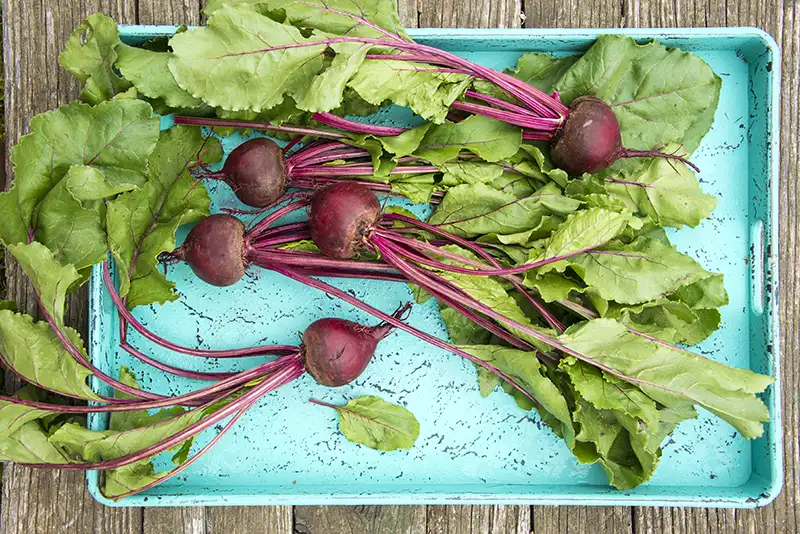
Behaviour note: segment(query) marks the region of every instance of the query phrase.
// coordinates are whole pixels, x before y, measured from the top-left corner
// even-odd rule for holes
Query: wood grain
[[[295,508],[295,534],[425,534],[426,517],[424,506],[304,506]]]

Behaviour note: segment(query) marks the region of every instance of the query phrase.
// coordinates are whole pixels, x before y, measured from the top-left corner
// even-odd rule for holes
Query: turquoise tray
[[[485,399],[478,392],[474,366],[398,332],[385,339],[368,371],[356,383],[337,389],[325,389],[306,376],[259,402],[217,446],[185,472],[147,492],[115,503],[100,496],[97,472],[88,473],[89,490],[100,502],[115,506],[483,503],[753,507],[771,502],[782,488],[782,465],[778,328],[778,112],[779,54],[773,38],[756,28],[728,29],[560,30],[501,30],[423,29],[409,31],[417,41],[440,47],[497,69],[512,66],[522,52],[533,51],[567,54],[584,51],[600,33],[609,32],[656,40],[700,54],[723,79],[721,98],[712,129],[692,159],[702,168],[703,189],[719,197],[719,208],[700,227],[673,233],[674,243],[710,269],[724,272],[731,303],[723,309],[723,328],[699,347],[703,354],[727,364],[773,375],[777,382],[763,395],[773,417],[762,439],[746,441],[726,423],[702,410],[699,419],[682,423],[664,445],[662,462],[651,482],[629,492],[611,489],[600,466],[580,466],[565,446],[536,416],[519,410],[509,396],[498,392]],[[178,342],[210,348],[248,346],[265,342],[294,343],[309,322],[327,315],[368,322],[373,319],[334,299],[262,269],[230,288],[215,288],[198,281],[183,265],[169,270],[182,296],[175,303],[135,310],[138,317],[154,331]],[[309,403],[310,397],[336,403],[364,394],[375,394],[413,410],[421,423],[421,436],[410,451],[379,452],[350,443],[339,434],[336,413]],[[146,389],[176,395],[200,384],[151,370],[118,349],[117,319],[96,271],[91,281],[91,356],[95,364],[113,376],[123,364],[132,367]],[[411,297],[405,285],[358,281],[334,282],[388,311]],[[237,365],[169,354],[131,333],[132,343],[167,362],[194,369],[230,369]],[[410,323],[442,337],[447,334],[433,302],[413,308]],[[172,27],[123,26],[123,40],[134,42],[175,31]],[[226,187],[211,185],[213,209],[238,205]],[[400,109],[381,115],[383,121],[403,123],[410,117]],[[92,429],[106,429],[107,417],[95,416],[90,419]],[[244,140],[236,135],[222,142],[228,151]],[[211,438],[207,434],[198,439],[196,447]]]

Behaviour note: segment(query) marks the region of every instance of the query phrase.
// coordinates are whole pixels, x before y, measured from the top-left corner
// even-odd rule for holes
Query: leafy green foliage
[[[436,165],[443,164],[455,158],[461,150],[466,150],[478,156],[485,161],[490,162],[501,161],[516,154],[521,142],[521,133],[520,129],[497,120],[479,115],[475,115],[457,123],[447,123],[431,126],[414,154]]]
[[[3,309],[0,313],[0,354],[5,362],[28,381],[67,395],[89,400],[100,400],[87,384],[87,379],[91,374],[90,370],[75,360],[67,351],[55,333],[46,322],[35,322],[30,316]],[[37,241],[29,244],[10,246],[9,250],[30,279],[41,302],[42,309],[52,317],[55,326],[69,338],[79,351],[85,355],[83,344],[77,332],[65,326],[63,321],[66,296],[71,287],[82,279],[73,265],[64,266],[58,263],[51,252]]]
[[[644,215],[659,225],[673,227],[696,226],[714,210],[718,200],[713,196],[703,192],[693,172],[685,165],[677,165],[663,158],[653,158],[646,163],[643,169],[635,174],[632,178],[626,179],[626,173],[611,173],[604,188],[609,194],[625,203],[629,210]]]
[[[356,18],[362,18],[383,29],[408,39],[400,22],[396,2],[392,0],[360,0],[356,2],[350,0],[210,0],[203,11],[208,17],[225,5],[238,6],[248,6],[255,11],[273,18],[278,21],[304,28],[312,28],[333,34],[367,37],[384,38],[385,34],[377,29],[361,22]]]
[[[28,241],[29,232],[58,254],[59,262],[74,264],[80,269],[103,260],[104,224],[104,210],[95,201],[142,184],[145,180],[147,159],[158,137],[158,121],[148,104],[135,100],[116,100],[101,103],[93,107],[80,103],[75,103],[35,116],[31,122],[31,131],[10,152],[16,175],[13,188],[0,195],[0,210],[4,215],[4,223],[0,229],[0,236],[6,245]]]
[[[162,252],[174,249],[176,231],[180,225],[197,221],[209,213],[209,197],[204,185],[196,182],[189,171],[191,165],[200,162],[208,164],[220,161],[222,154],[219,142],[214,138],[204,138],[199,129],[190,127],[175,127],[162,133],[154,150],[150,155],[147,181],[138,189],[120,196],[108,204],[108,247],[113,254],[119,268],[120,294],[128,298],[127,303],[130,308],[146,304],[167,302],[175,299],[174,286],[159,270],[157,256]]]
[[[374,59],[364,63],[347,85],[352,88],[366,101],[376,105],[388,100],[396,104],[411,108],[414,112],[426,119],[438,123],[443,123],[451,104],[464,93],[471,83],[471,78],[465,74],[435,72],[425,65],[405,61]],[[499,129],[501,124],[506,128],[520,130],[497,120]]]
[[[549,54],[545,54],[529,52],[524,54],[520,57],[516,66],[510,73],[528,84],[546,92],[552,91],[554,85],[580,58],[580,56],[568,56],[561,58],[555,58]]]
[[[174,36],[169,42],[174,52],[169,63],[169,68],[180,86],[194,97],[199,98],[211,106],[233,111],[248,110],[258,112],[277,106],[288,95],[299,101],[314,102],[314,94],[324,98],[324,105],[312,111],[329,111],[341,105],[341,93],[320,94],[314,77],[324,72],[323,54],[328,47],[320,42],[325,36],[315,32],[309,37],[304,37],[299,30],[291,26],[281,24],[247,9],[224,6],[211,16],[206,27],[197,28]],[[345,48],[340,50],[344,54],[355,55],[352,61],[339,62],[334,70],[324,73],[326,83],[340,83],[347,80],[358,60],[355,51]]]
[[[389,451],[412,448],[420,432],[420,426],[414,415],[404,407],[388,403],[375,396],[363,396],[350,400],[345,406],[337,406],[324,403],[319,404],[333,408],[338,412],[340,419],[340,428],[345,437],[350,441],[361,444],[376,450]]]
[[[544,267],[561,271],[567,267],[571,268],[587,285],[595,289],[602,298],[625,304],[635,304],[647,302],[677,291],[681,287],[694,283],[711,275],[692,258],[679,252],[673,247],[651,239],[640,238],[629,244],[611,243],[598,250],[578,255]]]
[[[743,369],[736,369],[676,347],[652,341],[628,332],[624,325],[608,319],[597,319],[569,330],[558,339],[568,348],[576,351],[619,378],[637,385],[644,393],[657,402],[669,408],[689,403],[702,406],[731,424],[744,436],[751,439],[760,436],[763,431],[762,423],[770,418],[765,404],[754,394],[761,392],[773,382],[772,378]]]
[[[582,210],[570,215],[566,219],[552,234],[548,239],[542,251],[532,251],[531,260],[538,261],[553,259],[583,251],[602,247],[621,233],[628,223],[629,217],[626,215],[599,208],[591,208],[586,210]],[[546,272],[572,260],[568,259],[557,263],[546,265],[539,269],[539,272]]]
[[[633,38],[615,35],[602,35],[593,45],[563,76],[554,86],[567,104],[580,95],[594,95],[611,105],[620,124],[624,145],[633,148],[649,149],[658,145],[676,144],[691,152],[697,148],[701,139],[710,127],[719,97],[721,80],[701,58],[674,48],[668,48],[655,41],[640,46]]]
[[[102,13],[96,13],[84,20],[81,26],[73,31],[59,57],[59,64],[84,84],[80,99],[89,104],[97,104],[127,90],[131,85],[129,81],[119,76],[113,69],[116,58],[116,47],[120,44],[119,33],[116,22]]]
[[[131,82],[138,92],[149,98],[156,99],[162,99],[167,106],[175,108],[197,108],[203,104],[202,100],[195,98],[180,87],[175,80],[168,67],[170,53],[166,51],[154,51],[121,44],[116,49],[118,57],[115,63],[116,67],[125,78]]]
[[[450,189],[429,220],[430,224],[438,225],[441,229],[463,237],[476,237],[494,233],[495,239],[507,244],[512,242],[511,235],[518,236],[512,241],[524,245],[533,235],[533,231],[539,227],[546,216],[551,214],[566,215],[578,209],[580,202],[565,197],[554,184],[549,184],[528,197],[519,198],[484,184],[458,185]]]

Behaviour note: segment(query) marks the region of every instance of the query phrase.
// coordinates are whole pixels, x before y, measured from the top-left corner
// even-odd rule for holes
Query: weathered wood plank
[[[302,506],[294,508],[295,534],[424,534],[426,522],[425,506]]]
[[[420,27],[441,27],[450,28],[463,27],[510,28],[521,27],[521,0],[423,0],[418,5]]]
[[[530,509],[526,506],[510,506],[497,505],[493,506],[428,506],[427,534],[457,534],[461,533],[502,534],[529,534],[531,530],[530,517]]]
[[[11,145],[27,131],[30,118],[37,113],[68,102],[77,95],[77,84],[58,66],[57,57],[69,33],[83,17],[100,9],[124,22],[134,22],[135,6],[133,0],[110,2],[87,1],[80,4],[71,2],[52,2],[45,0],[6,0],[4,4],[7,144]],[[3,533],[58,533],[67,531],[104,534],[109,532],[138,533],[141,529],[141,514],[139,510],[103,508],[86,492],[84,473],[36,470],[7,464],[3,474],[3,493],[0,529]],[[10,261],[6,271],[9,297],[18,300],[19,308],[35,314],[33,298],[26,281],[17,266]],[[86,294],[83,290],[71,299],[67,321],[85,334],[87,325]],[[5,385],[13,390],[18,385],[11,380]]]
[[[618,0],[525,0],[524,9],[525,18],[524,22],[525,28],[562,28],[585,27],[620,27],[622,20],[621,6],[625,3]]]
[[[174,508],[169,507],[167,508],[160,508],[144,509],[141,534],[207,534],[206,522],[205,509],[201,507],[196,507]],[[236,531],[229,531],[232,533]]]

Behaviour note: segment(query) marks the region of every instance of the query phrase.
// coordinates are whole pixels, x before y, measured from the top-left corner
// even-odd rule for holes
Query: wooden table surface
[[[780,258],[781,264],[780,312],[782,320],[783,410],[785,441],[785,482],[782,494],[768,507],[752,510],[606,507],[496,506],[222,507],[173,509],[110,509],[97,504],[86,490],[83,472],[35,471],[9,464],[4,467],[0,508],[0,534],[68,533],[125,534],[374,534],[477,534],[555,534],[654,533],[699,534],[714,532],[790,533],[800,531],[800,462],[798,458],[798,359],[797,355],[800,282],[797,235],[798,123],[798,69],[800,0],[401,0],[399,10],[406,27],[618,27],[757,26],[773,34],[782,51]],[[78,95],[77,83],[57,65],[57,57],[71,30],[92,12],[102,11],[122,23],[157,24],[199,24],[202,0],[3,0],[3,25],[6,86],[6,126],[8,147],[27,131],[32,115],[68,103]],[[8,296],[17,300],[21,309],[34,313],[34,307],[18,268],[7,266]],[[86,331],[86,295],[82,292],[71,303],[69,320]]]

